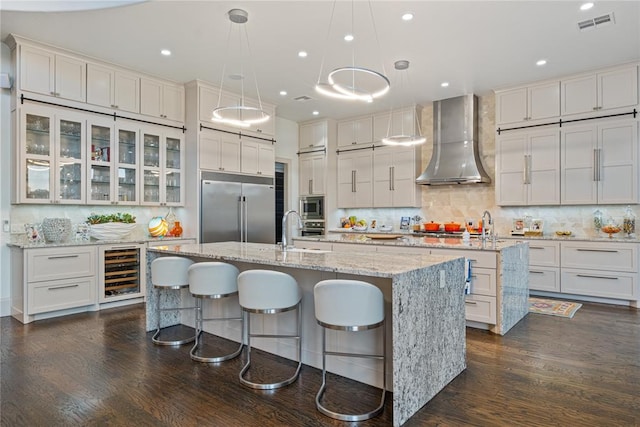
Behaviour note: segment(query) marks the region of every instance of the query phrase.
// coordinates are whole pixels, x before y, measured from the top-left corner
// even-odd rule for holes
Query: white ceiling
[[[250,14],[247,29],[261,99],[277,104],[277,115],[297,122],[312,119],[311,111],[318,110],[321,117],[342,118],[414,103],[424,103],[472,92],[481,95],[501,87],[550,78],[640,59],[640,1],[600,1],[589,11],[579,11],[579,1],[371,1],[379,45],[373,32],[367,1],[337,1],[330,32],[332,1],[240,1],[151,1],[108,9],[64,12],[32,12],[0,11],[1,40],[12,33],[109,61],[130,68],[179,82],[186,82],[197,78],[219,85],[223,66],[227,65],[227,75],[233,59],[226,51],[239,45],[238,38],[227,44],[230,25],[226,12],[233,8],[243,8]],[[355,65],[380,70],[383,65],[392,85],[390,94],[371,104],[367,104],[327,99],[314,91],[325,49],[324,71],[351,64],[350,55],[355,55]],[[584,32],[578,31],[576,22],[614,12],[615,23]],[[400,84],[400,76],[392,65],[398,59],[407,59],[412,63],[407,74],[410,84]],[[340,38],[351,29],[352,17],[355,24],[353,50]],[[245,71],[246,95],[256,97],[252,75]],[[412,11],[416,17],[410,22],[401,21],[401,14]],[[222,87],[234,90],[236,82],[225,80]],[[297,52],[303,49],[310,53],[306,59],[298,59]],[[159,54],[164,47],[174,52],[169,58]],[[547,58],[547,66],[537,68],[535,61]],[[313,98],[303,103],[292,99],[303,95]],[[448,88],[439,87],[442,81],[451,82]],[[282,89],[289,93],[284,98],[278,94]]]

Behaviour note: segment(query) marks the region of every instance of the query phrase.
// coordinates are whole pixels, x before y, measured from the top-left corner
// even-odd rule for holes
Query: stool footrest
[[[316,407],[321,413],[331,418],[344,421],[364,421],[375,417],[383,411],[386,395],[386,390],[383,390],[379,406],[368,412],[360,414],[345,414],[333,411],[327,408],[320,403],[320,401],[326,389],[326,383],[323,381],[322,385],[316,396]]]

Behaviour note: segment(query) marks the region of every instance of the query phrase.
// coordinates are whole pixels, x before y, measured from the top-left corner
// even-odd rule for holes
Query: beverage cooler
[[[141,243],[135,243],[133,244],[101,245],[99,251],[100,262],[99,265],[99,302],[102,303],[142,297],[145,297],[146,269],[146,256],[145,245]]]

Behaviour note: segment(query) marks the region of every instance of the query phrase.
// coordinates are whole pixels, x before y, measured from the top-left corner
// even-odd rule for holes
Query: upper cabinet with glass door
[[[157,206],[180,206],[184,204],[183,182],[184,178],[182,167],[184,163],[184,139],[180,131],[168,131],[158,132],[155,128],[142,131],[142,187],[141,204]]]
[[[91,119],[88,126],[90,134],[88,144],[90,152],[89,173],[90,188],[87,195],[88,204],[115,204],[134,205],[138,204],[138,169],[137,165],[139,140],[138,131],[135,127],[128,127],[124,125],[115,125],[109,120]]]
[[[72,113],[58,112],[49,108],[21,108],[19,123],[19,141],[16,194],[15,201],[19,203],[57,203],[80,204],[85,202],[85,123],[83,117]]]

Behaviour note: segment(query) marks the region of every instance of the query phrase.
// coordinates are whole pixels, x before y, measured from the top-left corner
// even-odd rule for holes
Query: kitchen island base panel
[[[498,304],[502,309],[498,313],[497,324],[492,332],[502,335],[504,335],[523,318],[528,314],[529,310],[528,298],[529,292],[528,281],[529,283],[529,272],[527,267],[529,256],[529,245],[519,245],[503,248],[498,259],[500,263],[498,270],[499,274],[498,280],[500,284],[497,296]]]
[[[303,291],[302,307],[303,323],[303,363],[321,369],[321,329],[316,323],[313,304],[313,288],[318,281],[328,279],[358,279],[373,283],[381,289],[385,298],[385,310],[388,321],[386,325],[391,342],[388,347],[388,384],[392,385],[394,426],[401,425],[466,368],[465,349],[464,294],[464,259],[436,256],[431,263],[416,269],[391,273],[386,277],[357,268],[347,267],[353,274],[341,272],[317,265],[293,267],[264,263],[242,262],[225,255],[206,257],[196,257],[197,244],[178,250],[168,250],[167,254],[188,256],[196,261],[219,259],[234,264],[240,271],[259,268],[272,269],[290,274],[297,280]],[[382,367],[380,361],[347,361],[328,364],[328,371],[378,387],[382,387]],[[383,349],[380,336],[373,330],[358,336],[340,334],[336,331],[328,335],[328,345],[336,344],[341,350],[352,351]],[[289,359],[295,360],[295,346],[283,342],[271,343],[254,342],[256,347]],[[239,335],[231,326],[211,325],[206,328],[207,332],[235,341]],[[284,317],[280,320],[270,319],[255,326],[286,333],[290,319]],[[179,322],[193,326],[193,313],[185,312]],[[164,251],[149,252],[150,259],[164,255]],[[183,294],[182,304],[189,305],[191,301]],[[301,259],[304,255],[290,254],[291,259]],[[149,302],[147,308],[154,307]]]

